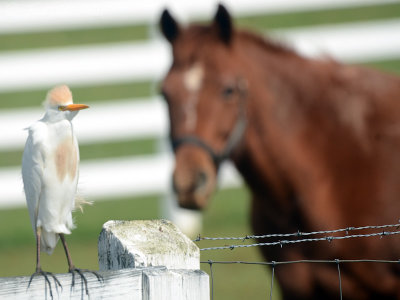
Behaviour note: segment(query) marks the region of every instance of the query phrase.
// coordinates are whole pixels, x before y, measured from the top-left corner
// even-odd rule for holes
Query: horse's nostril
[[[207,181],[207,174],[203,171],[199,171],[196,175],[195,188],[196,190],[200,189],[206,185]]]
[[[188,174],[179,174],[175,173],[172,180],[172,185],[173,191],[177,194],[189,194],[199,192],[203,189],[207,187],[209,178],[207,172],[198,170],[200,171],[194,171],[194,173]]]

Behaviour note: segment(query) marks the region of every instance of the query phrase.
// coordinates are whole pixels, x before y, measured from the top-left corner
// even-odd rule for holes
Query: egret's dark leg
[[[87,280],[83,273],[85,272],[89,272],[95,275],[101,283],[103,279],[102,276],[97,273],[97,272],[85,269],[76,268],[72,261],[70,253],[65,239],[64,234],[59,233],[59,235],[63,245],[65,252],[69,268],[69,271],[72,275],[72,281],[71,290],[75,283],[75,273],[73,272],[77,272],[80,276],[84,283],[85,287],[86,294],[89,295],[88,285]]]
[[[69,268],[69,272],[70,271],[75,268],[75,267],[72,261],[67,244],[65,240],[64,234],[59,234],[61,240],[64,248],[68,264]]]
[[[40,258],[40,247],[41,231],[41,227],[36,228],[36,271],[31,276],[28,284],[28,288],[29,288],[34,277],[40,275],[44,277],[46,283],[49,287],[49,292],[52,300],[53,296],[51,283],[48,277],[49,276],[50,276],[54,279],[55,283],[56,290],[58,291],[58,286],[62,287],[61,283],[59,281],[56,277],[56,276],[49,272],[46,272],[41,269]]]
[[[37,228],[36,237],[36,271],[37,273],[40,269],[41,271],[40,256],[40,247],[41,231],[41,227]]]

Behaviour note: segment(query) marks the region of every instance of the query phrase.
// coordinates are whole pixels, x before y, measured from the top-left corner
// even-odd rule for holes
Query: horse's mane
[[[238,30],[237,32],[237,36],[244,41],[247,41],[267,51],[287,55],[291,55],[298,56],[294,49],[290,48],[289,46],[275,40],[270,39],[263,36],[259,34],[246,30]]]
[[[234,34],[241,42],[248,43],[256,46],[261,49],[278,54],[291,55],[295,56],[299,56],[296,51],[287,45],[283,43],[264,36],[246,29],[235,29]],[[192,24],[188,29],[195,37],[199,37],[203,35],[208,35],[212,29],[214,30],[212,26],[201,24]]]

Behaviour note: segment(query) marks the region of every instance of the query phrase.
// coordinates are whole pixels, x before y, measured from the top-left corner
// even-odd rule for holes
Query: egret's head
[[[55,116],[57,114],[58,118],[63,117],[71,119],[77,114],[79,110],[84,109],[90,107],[83,104],[73,104],[72,94],[68,86],[64,85],[60,85],[55,87],[48,92],[46,99],[44,103],[47,110],[48,114]]]

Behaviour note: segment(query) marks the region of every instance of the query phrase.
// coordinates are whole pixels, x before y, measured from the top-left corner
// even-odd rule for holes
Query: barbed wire
[[[382,237],[391,235],[400,234],[400,231],[384,231],[379,233],[363,234],[352,235],[340,236],[329,236],[318,238],[299,239],[295,240],[282,240],[274,242],[269,242],[240,245],[231,245],[215,247],[201,248],[200,251],[215,250],[219,250],[228,249],[232,250],[236,248],[244,248],[260,246],[272,246],[279,245],[283,248],[283,245],[300,243],[305,242],[309,242],[326,241],[330,242],[334,240],[340,240],[354,238],[381,236]]]
[[[251,238],[260,238],[293,237],[309,236],[312,235],[346,232],[346,235],[342,236],[329,236],[288,240],[289,239],[270,242],[255,243],[251,244],[227,245],[215,247],[201,248],[200,251],[215,250],[221,250],[228,249],[232,250],[236,248],[244,248],[260,246],[274,246],[278,245],[282,247],[288,244],[293,244],[305,242],[309,242],[326,241],[330,242],[334,240],[340,240],[356,238],[376,237],[379,236],[381,237],[400,234],[400,231],[386,231],[363,234],[349,234],[350,231],[372,229],[377,230],[375,229],[399,228],[400,224],[392,224],[388,225],[371,226],[355,227],[349,227],[341,229],[324,231],[304,232],[300,232],[288,234],[271,234],[259,236],[248,236],[240,238],[231,238],[233,237],[223,238],[219,237],[215,238],[207,238],[209,237],[201,238],[200,236],[194,241],[211,240],[215,241],[220,240],[240,240],[244,241]]]
[[[400,259],[396,260],[391,260],[369,259],[332,259],[330,260],[304,260],[282,261],[274,261],[262,262],[240,261],[215,261],[211,260],[205,261],[200,261],[200,263],[205,264],[236,264],[257,265],[265,265],[272,266],[292,264],[303,263],[360,263],[381,263],[400,264]]]
[[[213,250],[219,250],[228,249],[232,250],[236,248],[244,248],[260,246],[273,246],[278,245],[282,246],[288,244],[293,244],[297,243],[306,242],[326,241],[330,242],[334,240],[338,240],[354,238],[369,237],[380,236],[382,237],[391,235],[400,234],[400,231],[384,231],[380,233],[362,234],[355,235],[339,236],[329,236],[318,238],[313,238],[293,240],[282,240],[274,242],[256,243],[252,244],[240,245],[231,245],[215,247],[201,248],[200,251]]]
[[[248,235],[244,237],[204,237],[198,236],[195,242],[199,242],[205,240],[211,241],[232,240],[240,240],[243,242],[250,239],[283,238],[293,238],[289,239],[275,240],[268,242],[264,242],[249,244],[243,244],[227,245],[216,247],[201,248],[200,251],[211,250],[217,250],[253,247],[258,246],[274,246],[278,245],[282,247],[285,245],[307,242],[328,241],[349,239],[356,238],[379,237],[391,236],[400,234],[400,219],[399,223],[395,224],[372,226],[348,227],[334,230],[330,230],[307,232],[299,232],[284,234]],[[209,264],[210,269],[211,289],[211,299],[214,299],[214,278],[213,265],[218,264],[235,264],[258,265],[267,265],[271,267],[271,278],[269,294],[269,299],[272,300],[274,287],[275,269],[280,265],[307,263],[315,264],[316,263],[336,264],[338,277],[338,288],[340,299],[343,299],[341,271],[340,265],[348,263],[383,263],[400,264],[400,259],[394,260],[370,259],[303,259],[305,260],[253,262],[247,261],[215,261],[211,260],[199,262]],[[348,234],[353,231],[361,231],[363,230],[369,230],[365,233]],[[315,236],[316,235],[325,235],[323,236]],[[343,233],[339,235],[337,233]]]
[[[322,234],[328,234],[344,232],[349,233],[347,232],[359,230],[376,229],[396,228],[400,228],[400,223],[396,224],[383,225],[373,226],[349,227],[333,230],[306,232],[296,231],[298,232],[283,234],[277,234],[255,235],[247,235],[243,237],[201,237],[200,235],[193,241],[196,242],[206,240],[238,240],[257,239],[264,238],[287,237],[295,237],[315,235]]]

